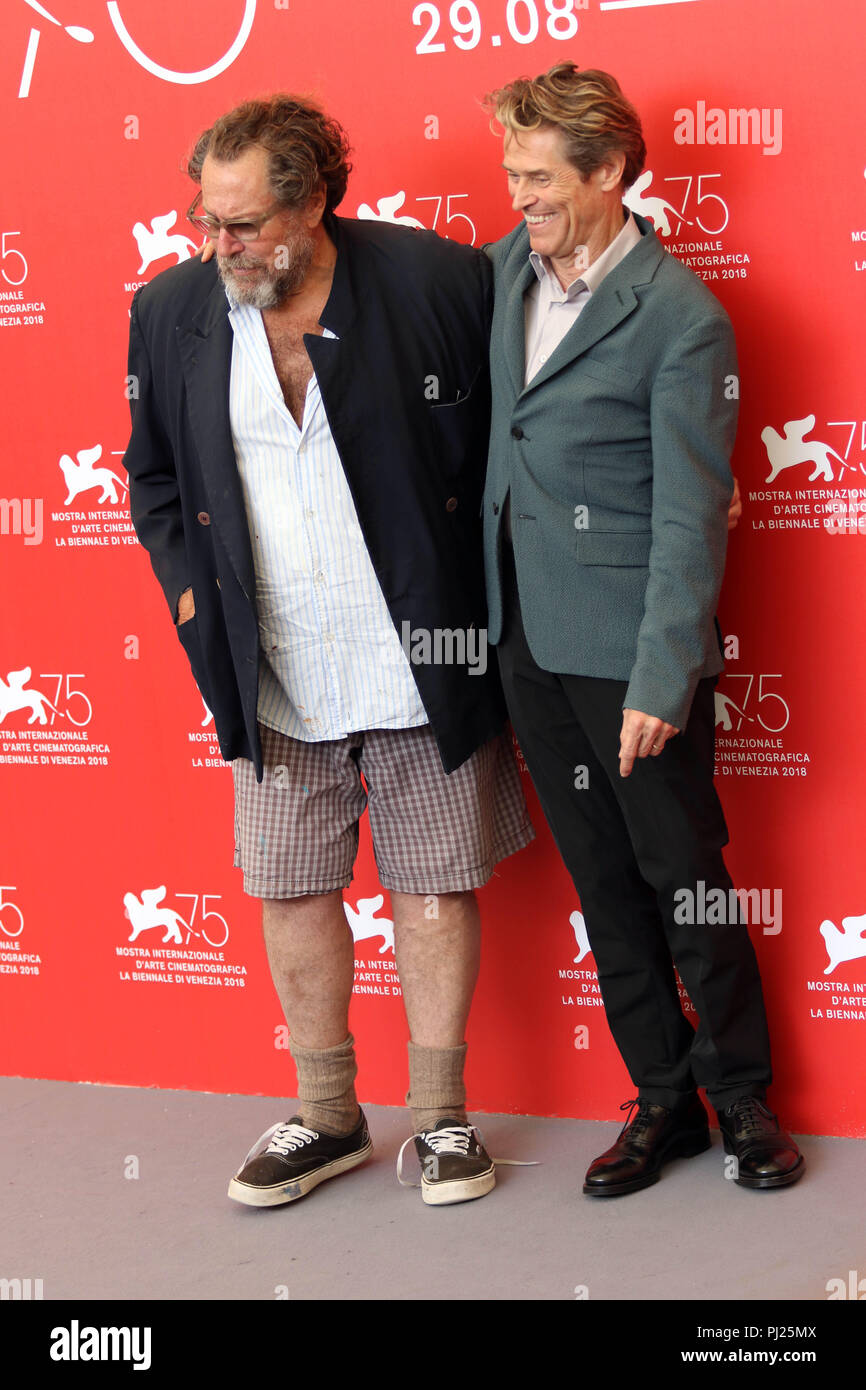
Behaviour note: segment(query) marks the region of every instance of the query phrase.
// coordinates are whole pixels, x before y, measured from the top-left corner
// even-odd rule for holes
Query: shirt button
[[[204,511],[200,511],[197,515],[198,522],[203,525],[210,525],[210,517],[208,513]]]
[[[500,509],[498,503],[492,503],[492,510],[494,515],[498,515]]]
[[[458,507],[458,499],[455,497],[451,497],[446,502],[445,506],[448,512],[452,512]]]
[[[511,436],[516,440],[520,440],[524,438],[524,433],[521,427],[516,425],[511,427]]]

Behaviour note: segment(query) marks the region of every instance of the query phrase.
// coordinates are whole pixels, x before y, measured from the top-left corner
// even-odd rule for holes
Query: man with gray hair
[[[491,307],[489,265],[476,251],[410,229],[338,217],[349,171],[347,139],[339,126],[309,101],[281,95],[230,111],[200,138],[188,170],[200,187],[189,216],[217,253],[167,270],[137,293],[132,306],[129,371],[139,384],[128,451],[131,511],[235,778],[236,857],[247,893],[262,899],[265,942],[298,1073],[299,1112],[261,1138],[230,1182],[229,1196],[256,1207],[288,1203],[367,1158],[372,1146],[354,1089],[357,1068],[348,1019],[355,960],[341,892],[351,881],[361,815],[367,803],[380,882],[391,894],[396,958],[409,1025],[409,1096],[424,1202],[437,1205],[479,1198],[494,1186],[494,1167],[464,1109],[465,1027],[479,963],[479,915],[474,893],[499,862],[532,839],[497,677],[478,659],[486,621],[479,513],[489,425],[488,332]],[[440,661],[445,633],[453,660]]]
[[[694,274],[663,250],[650,224],[624,207],[622,195],[643,169],[645,149],[639,117],[611,75],[562,62],[534,80],[519,79],[487,97],[488,109],[504,129],[504,167],[519,226],[489,250],[495,275],[495,311],[491,338],[492,428],[483,513],[490,641],[497,644],[509,713],[544,810],[580,899],[611,1029],[638,1092],[618,1141],[589,1167],[583,1192],[601,1197],[629,1193],[655,1182],[668,1159],[698,1154],[711,1143],[699,1085],[713,1103],[740,1184],[758,1189],[788,1185],[802,1176],[803,1158],[765,1103],[771,1075],[767,1027],[757,962],[721,852],[728,835],[714,786],[714,687],[723,663],[715,610],[723,574],[738,391],[734,337],[725,310]],[[684,892],[705,903],[714,891],[735,910],[688,923],[678,909]],[[697,1030],[685,1018],[678,998],[675,965],[698,1013]]]

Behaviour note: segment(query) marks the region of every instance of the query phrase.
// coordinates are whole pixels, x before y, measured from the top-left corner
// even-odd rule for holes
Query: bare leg
[[[291,1121],[274,1126],[268,1145],[246,1163],[229,1184],[229,1196],[250,1206],[271,1206],[294,1201],[323,1181],[362,1163],[372,1152],[368,1132],[360,1114],[353,1083],[357,1070],[352,1039],[348,1032],[348,1010],[353,978],[353,949],[351,932],[345,917],[341,890],[324,894],[263,901],[264,938],[273,980],[291,1035],[291,1050],[298,1074],[298,1109]]]
[[[395,952],[411,1039],[418,1046],[434,1048],[454,1048],[464,1043],[465,1030],[480,963],[480,917],[474,894],[470,892],[443,894],[437,896],[438,918],[425,917],[431,898],[413,894],[391,892],[395,931]]]
[[[265,943],[273,980],[293,1041],[307,1049],[326,1049],[343,1043],[349,1034],[348,1013],[352,990],[354,957],[352,934],[345,916],[341,890],[287,899],[263,901],[263,926]]]

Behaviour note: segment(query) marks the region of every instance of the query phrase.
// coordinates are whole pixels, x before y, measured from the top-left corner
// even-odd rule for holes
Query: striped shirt
[[[429,722],[371,561],[344,471],[328,423],[315,373],[308,385],[300,429],[283,400],[260,310],[229,301],[233,341],[230,393],[230,420],[237,463],[241,479],[254,560],[261,650],[257,717],[263,724],[293,738],[308,741],[332,740],[366,729],[416,727]]]

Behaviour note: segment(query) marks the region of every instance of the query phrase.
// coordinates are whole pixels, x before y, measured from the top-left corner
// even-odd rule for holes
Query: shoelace
[[[743,1138],[765,1133],[765,1123],[768,1111],[755,1096],[745,1096],[734,1102],[725,1109],[725,1114],[730,1117],[734,1125],[739,1128]]]
[[[435,1154],[444,1153],[458,1153],[463,1155],[467,1154],[474,1127],[466,1126],[455,1126],[429,1132],[425,1135],[425,1143],[432,1149]]]
[[[297,1123],[277,1122],[264,1133],[249,1151],[241,1167],[245,1167],[253,1157],[260,1153],[263,1144],[268,1143],[263,1153],[276,1153],[284,1156],[319,1138],[318,1133]]]
[[[483,1138],[476,1126],[452,1126],[435,1131],[428,1131],[423,1136],[426,1144],[435,1154],[446,1153],[459,1154],[466,1157],[473,1133],[479,1144],[483,1146]],[[410,1144],[414,1145],[415,1135],[411,1135],[404,1142],[398,1154],[396,1169],[398,1181],[402,1186],[421,1187],[421,1182],[414,1182],[403,1177],[403,1154]],[[495,1158],[491,1160],[495,1166],[538,1166],[539,1161],[524,1161]]]
[[[620,1134],[620,1138],[630,1126],[630,1137],[639,1141],[642,1136],[642,1132],[650,1126],[653,1122],[652,1118],[645,1107],[650,1104],[638,1097],[621,1104],[620,1109],[630,1111]],[[636,1105],[638,1109],[638,1113],[633,1122],[631,1120],[631,1112]]]

